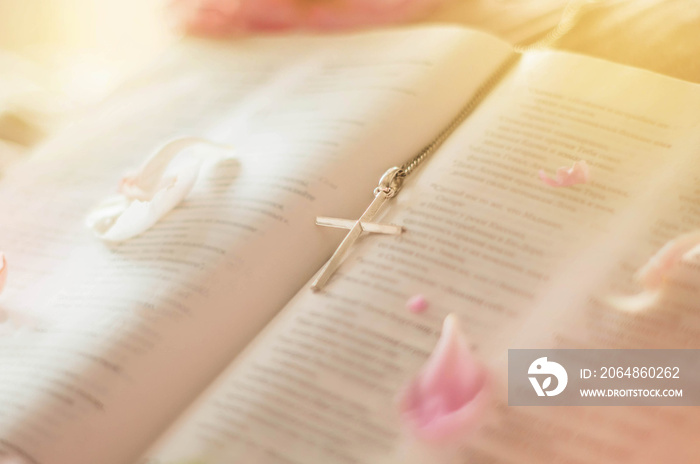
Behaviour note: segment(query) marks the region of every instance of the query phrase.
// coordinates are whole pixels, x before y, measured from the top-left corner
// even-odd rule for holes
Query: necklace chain
[[[513,48],[517,53],[504,63],[477,91],[475,95],[460,111],[447,127],[440,132],[437,137],[422,149],[410,160],[400,167],[400,176],[404,178],[408,176],[437,150],[442,144],[467,117],[511,67],[515,64],[523,53],[530,50],[547,48],[572,29],[581,17],[581,13],[587,5],[594,3],[599,0],[570,0],[564,9],[561,18],[556,27],[541,39],[531,44],[520,44]]]
[[[514,54],[491,75],[486,82],[479,87],[475,94],[452,120],[447,127],[440,132],[431,142],[419,151],[417,155],[400,167],[403,177],[409,176],[412,172],[434,153],[442,144],[467,117],[511,67],[519,58],[520,54]]]

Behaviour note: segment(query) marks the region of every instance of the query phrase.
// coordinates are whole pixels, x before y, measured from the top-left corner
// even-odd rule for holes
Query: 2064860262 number
[[[600,378],[607,378],[611,379],[618,378],[627,378],[674,379],[679,379],[679,367],[636,367],[601,367],[601,374]]]

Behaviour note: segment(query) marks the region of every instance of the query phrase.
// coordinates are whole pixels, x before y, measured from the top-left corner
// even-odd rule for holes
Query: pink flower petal
[[[263,31],[275,31],[302,28],[321,30],[338,29],[401,22],[417,18],[427,13],[445,0],[273,0],[175,0],[170,2],[170,8],[176,21],[187,31],[200,34],[217,35]]]
[[[693,231],[679,236],[668,242],[653,255],[635,274],[635,278],[643,285],[644,289],[637,294],[624,296],[610,296],[605,299],[608,304],[622,311],[635,312],[646,310],[658,304],[664,291],[664,282],[667,277],[680,262],[690,259],[700,251],[700,231]]]
[[[636,277],[646,288],[651,289],[657,288],[662,284],[665,277],[674,266],[692,252],[700,243],[700,231],[695,231],[681,235],[665,244],[657,253],[653,255],[645,265],[637,272]]]
[[[473,358],[466,340],[459,327],[457,316],[450,315],[445,319],[441,337],[429,359],[418,375],[403,392],[399,400],[399,406],[402,419],[415,436],[429,442],[463,441],[477,425],[487,403],[488,393],[488,377],[486,369]]]
[[[344,29],[362,26],[373,26],[385,24],[393,24],[407,21],[418,18],[428,13],[444,1],[440,0],[388,0],[383,1],[369,0],[346,0],[344,1],[315,3],[309,10],[306,20],[308,28],[323,30]]]
[[[87,226],[102,240],[114,242],[123,241],[139,235],[151,227],[176,206],[189,194],[196,182],[205,157],[191,153],[186,156],[181,154],[189,147],[202,143],[230,150],[230,147],[214,143],[200,138],[188,137],[170,141],[154,152],[135,173],[129,174],[122,179],[119,186],[119,194],[106,199],[86,219]]]
[[[305,2],[282,0],[261,0],[253,1],[243,0],[239,18],[245,30],[254,31],[275,31],[286,30],[301,26],[304,21],[306,7]]]
[[[573,162],[573,166],[569,168],[563,167],[558,168],[554,179],[548,177],[544,170],[540,170],[538,174],[540,179],[546,184],[553,187],[566,187],[578,184],[587,183],[589,180],[589,169],[585,160]]]
[[[423,295],[418,294],[412,297],[407,301],[406,305],[409,310],[414,313],[422,313],[427,309],[428,305],[427,301]]]

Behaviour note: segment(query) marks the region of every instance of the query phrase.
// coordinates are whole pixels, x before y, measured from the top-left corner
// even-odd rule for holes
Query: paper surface
[[[694,160],[700,91],[696,86],[588,58],[552,53],[530,54],[445,144],[421,172],[407,182],[394,207],[381,221],[401,224],[407,231],[399,237],[367,237],[322,295],[302,291],[148,455],[155,460],[201,459],[208,463],[248,462],[273,463],[280,456],[293,463],[402,462],[403,439],[392,398],[422,366],[437,340],[443,316],[454,311],[459,315],[476,356],[485,360],[494,374],[495,401],[462,457],[462,461],[531,464],[553,461],[602,464],[626,463],[691,462],[700,450],[694,435],[700,421],[695,411],[622,408],[507,408],[505,392],[505,365],[508,348],[549,347],[697,347],[697,313],[682,305],[639,321],[598,303],[596,297],[608,294],[610,287],[633,285],[633,274],[659,246],[659,237],[678,229],[697,226],[700,219],[690,209],[692,179],[698,180]],[[596,179],[575,189],[551,189],[533,175],[541,165],[561,165],[580,158],[585,153]],[[420,315],[407,313],[404,302],[418,291],[430,295],[431,311]],[[681,335],[673,328],[686,327]]]
[[[401,163],[432,139],[511,50],[503,43],[459,29],[440,28],[328,38],[303,37],[238,41],[233,44],[200,42],[187,43],[108,101],[99,111],[64,131],[0,185],[0,213],[14,220],[0,231],[0,241],[12,266],[12,280],[2,298],[3,309],[34,320],[33,331],[0,338],[0,405],[0,449],[23,453],[39,464],[122,464],[136,458],[162,429],[209,382],[318,269],[337,244],[341,234],[315,226],[316,215],[358,218],[386,167]],[[188,197],[144,234],[115,246],[95,240],[82,222],[96,201],[113,192],[124,170],[139,165],[157,144],[189,133],[236,146],[237,160],[203,170]]]

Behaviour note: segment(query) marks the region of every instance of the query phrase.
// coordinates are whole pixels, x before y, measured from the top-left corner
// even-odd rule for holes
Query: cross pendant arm
[[[386,235],[400,235],[405,229],[401,226],[390,224],[382,224],[370,222],[362,222],[361,224],[363,231],[374,233],[378,233]],[[356,221],[351,220],[326,217],[317,217],[316,224],[322,226],[349,230],[353,227]]]
[[[349,232],[326,264],[312,283],[311,288],[314,292],[320,291],[328,281],[333,273],[337,270],[348,251],[361,235],[363,231],[394,234],[402,233],[403,227],[392,225],[376,224],[371,222],[386,201],[396,195],[402,184],[405,174],[401,168],[395,167],[385,172],[374,192],[375,197],[363,214],[357,221],[352,221],[330,218],[317,218],[317,224],[335,227],[349,228]]]
[[[318,276],[311,285],[311,289],[315,292],[320,291],[325,285],[333,273],[337,270],[346,254],[363,232],[362,221],[370,222],[389,197],[385,192],[381,191],[376,196],[364,213],[355,223],[329,260],[322,269]]]

